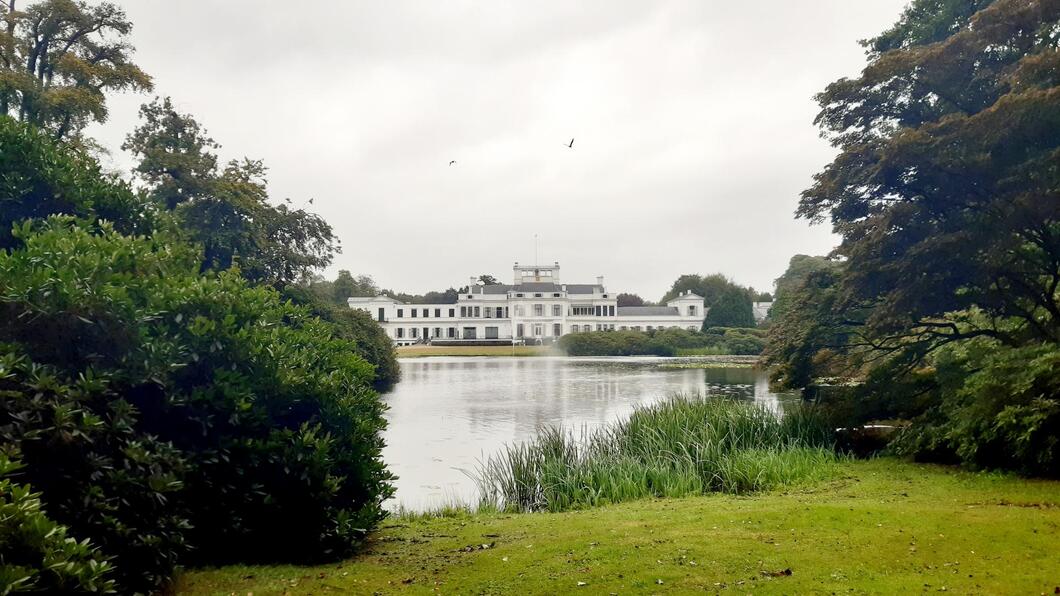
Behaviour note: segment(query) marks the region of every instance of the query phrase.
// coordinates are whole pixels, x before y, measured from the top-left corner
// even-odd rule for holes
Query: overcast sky
[[[811,97],[836,78],[857,74],[865,59],[857,41],[882,31],[895,21],[907,0],[616,1],[412,2],[213,0],[121,0],[135,26],[132,37],[138,63],[155,78],[156,94],[171,96],[182,111],[191,112],[223,146],[222,158],[259,157],[269,165],[271,194],[319,212],[334,228],[344,248],[327,275],[341,269],[372,275],[381,286],[415,293],[461,285],[470,276],[488,272],[508,282],[513,261],[534,261],[534,233],[539,235],[539,262],[561,262],[563,282],[584,283],[604,274],[608,288],[658,299],[679,274],[723,272],[743,284],[767,290],[795,253],[824,254],[836,243],[828,228],[792,218],[799,194],[833,154],[811,123],[818,108]],[[146,96],[114,96],[109,123],[90,131],[114,152],[111,166],[127,169],[132,162],[117,149]]]

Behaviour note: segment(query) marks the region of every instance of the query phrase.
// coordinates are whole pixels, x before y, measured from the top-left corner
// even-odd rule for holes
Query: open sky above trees
[[[223,147],[222,159],[264,159],[274,199],[288,197],[329,221],[344,245],[327,276],[341,269],[372,275],[381,286],[418,292],[447,287],[481,271],[507,272],[512,260],[533,261],[533,234],[540,234],[540,261],[561,260],[565,280],[591,280],[602,273],[611,287],[653,298],[680,273],[721,271],[742,284],[768,290],[793,253],[824,254],[838,242],[827,228],[792,219],[798,195],[833,154],[811,123],[818,109],[811,96],[839,77],[857,75],[864,63],[863,51],[853,40],[872,36],[898,16],[905,0],[780,2],[751,5],[727,2],[628,3],[536,3],[532,5],[308,2],[299,8],[240,0],[208,4],[120,0],[133,23],[134,60],[154,78],[155,94],[172,96],[179,110],[193,114]],[[109,100],[110,122],[86,131],[113,151],[109,166],[127,172],[134,161],[118,149],[149,95],[127,94]]]

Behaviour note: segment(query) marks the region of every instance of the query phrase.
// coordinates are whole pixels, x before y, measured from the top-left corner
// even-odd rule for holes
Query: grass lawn
[[[488,514],[387,522],[361,555],[351,560],[319,566],[236,566],[185,572],[178,580],[177,592],[193,594],[354,594],[433,593],[546,594],[565,593],[608,594],[708,592],[757,593],[888,593],[937,592],[1007,594],[1053,594],[1060,581],[1060,482],[1024,480],[1007,476],[965,473],[942,467],[907,464],[888,459],[845,464],[841,479],[800,489],[742,497],[722,495],[644,501],[560,514]]]
[[[402,346],[395,349],[398,357],[451,356],[546,356],[559,354],[547,346],[438,346],[417,345],[413,346]]]

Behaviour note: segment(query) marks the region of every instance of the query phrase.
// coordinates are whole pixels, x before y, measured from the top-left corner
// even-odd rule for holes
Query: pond
[[[636,405],[653,403],[677,392],[735,395],[778,410],[795,395],[770,393],[765,372],[749,368],[661,368],[685,360],[647,357],[430,357],[400,359],[402,379],[383,399],[389,406],[384,459],[397,477],[395,497],[387,507],[425,510],[453,503],[476,501],[475,484],[471,477],[480,461],[511,443],[528,440],[542,427],[559,425],[570,429],[590,428],[627,417]]]

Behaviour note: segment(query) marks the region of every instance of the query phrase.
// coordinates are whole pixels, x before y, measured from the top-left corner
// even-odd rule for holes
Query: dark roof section
[[[556,284],[551,282],[533,282],[516,285],[501,284],[495,285],[479,286],[474,292],[489,295],[507,294],[509,292],[534,293],[554,293],[561,292],[564,285],[568,294],[591,294],[597,289],[603,292],[603,287],[595,284]]]
[[[617,316],[621,317],[626,316],[632,317],[641,316],[680,316],[678,307],[653,306],[635,306],[631,307],[617,307]]]

